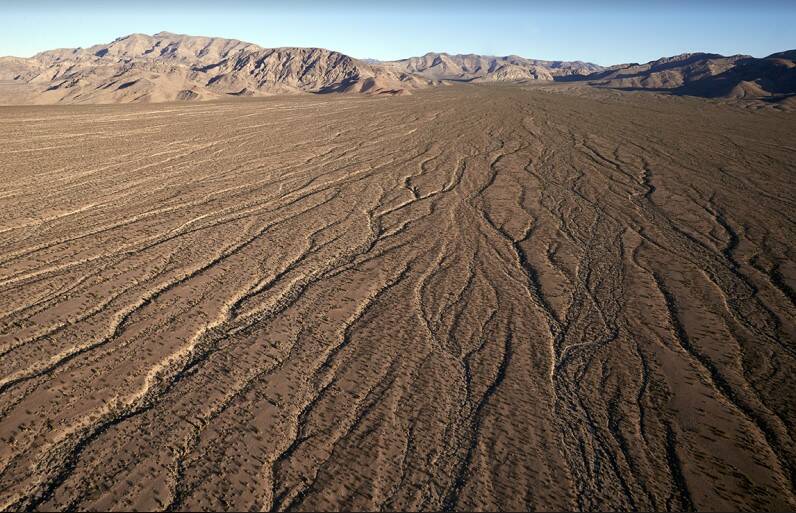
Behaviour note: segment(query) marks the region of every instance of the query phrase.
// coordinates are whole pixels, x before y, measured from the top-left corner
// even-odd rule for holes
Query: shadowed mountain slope
[[[722,73],[691,82],[682,88],[682,93],[699,96],[732,98],[765,97],[792,95],[796,92],[796,51],[787,51],[774,54],[762,59],[744,59],[737,61],[735,66]]]
[[[723,56],[717,54],[697,53],[685,54],[661,59],[644,64],[632,64],[617,66],[589,75],[586,79],[590,84],[614,88],[668,90],[676,94],[721,98],[762,98],[786,96],[796,93],[796,51],[792,50],[774,54],[761,59],[745,55]],[[563,77],[562,80],[572,80],[580,77]]]

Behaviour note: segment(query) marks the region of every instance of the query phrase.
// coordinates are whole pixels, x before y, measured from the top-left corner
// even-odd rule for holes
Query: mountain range
[[[111,43],[84,48],[50,50],[28,58],[0,57],[0,104],[112,103],[202,100],[234,96],[259,96],[289,93],[322,93],[335,92],[387,95],[411,94],[414,90],[457,82],[511,82],[544,81],[582,82],[595,86],[628,89],[646,89],[709,97],[754,98],[778,98],[796,93],[796,51],[786,51],[760,59],[744,55],[726,56],[706,53],[685,54],[661,59],[644,64],[624,64],[608,67],[580,61],[546,61],[513,56],[452,55],[445,53],[432,53],[396,61],[357,59],[338,52],[319,48],[263,48],[254,44],[231,39],[200,37],[161,32],[154,35],[134,34],[117,39]]]
[[[462,55],[450,55],[446,53],[435,53],[431,52],[419,57],[414,57],[397,61],[376,62],[385,69],[406,73],[434,80],[469,81],[491,81],[554,80],[558,77],[583,77],[605,69],[595,64],[578,61],[550,61],[529,59],[513,55],[502,57],[485,56],[472,54]]]
[[[644,64],[631,64],[618,66],[592,73],[585,78],[591,85],[624,89],[663,90],[686,95],[720,98],[756,98],[779,97],[796,93],[796,50],[772,54],[764,58],[756,58],[746,55],[725,56],[706,53],[689,53],[661,59]]]

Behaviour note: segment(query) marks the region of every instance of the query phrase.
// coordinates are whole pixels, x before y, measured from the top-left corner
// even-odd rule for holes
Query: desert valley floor
[[[40,509],[157,510],[501,509],[786,510],[796,509],[796,255],[796,114],[697,99],[588,89],[472,85],[443,87],[403,97],[377,98],[325,95],[157,105],[3,107],[0,116],[0,510]]]

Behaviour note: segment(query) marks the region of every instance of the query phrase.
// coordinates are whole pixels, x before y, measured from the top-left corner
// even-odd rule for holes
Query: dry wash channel
[[[328,510],[333,509],[673,509],[794,509],[796,389],[794,281],[796,130],[793,114],[643,94],[475,86],[443,88],[400,98],[299,97],[185,105],[2,108],[0,128],[0,509]]]

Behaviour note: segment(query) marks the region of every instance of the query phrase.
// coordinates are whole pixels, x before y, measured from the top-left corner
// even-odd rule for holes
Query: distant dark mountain
[[[689,53],[663,58],[643,64],[631,64],[615,66],[609,69],[588,75],[587,79],[593,84],[621,88],[670,89],[679,87],[691,81],[700,79],[721,73],[733,67],[736,61],[750,57],[742,55],[726,57],[717,54],[701,53]]]
[[[734,66],[722,73],[690,82],[679,89],[678,93],[708,97],[739,98],[758,98],[782,96],[796,94],[796,50],[773,54],[765,58],[759,59],[752,58],[737,60]]]
[[[762,58],[740,55],[726,57],[718,54],[694,53],[659,59],[645,64],[631,64],[615,66],[589,75],[581,79],[593,85],[612,88],[631,89],[663,90],[678,94],[719,98],[761,98],[785,96],[796,93],[796,50],[790,50]]]

